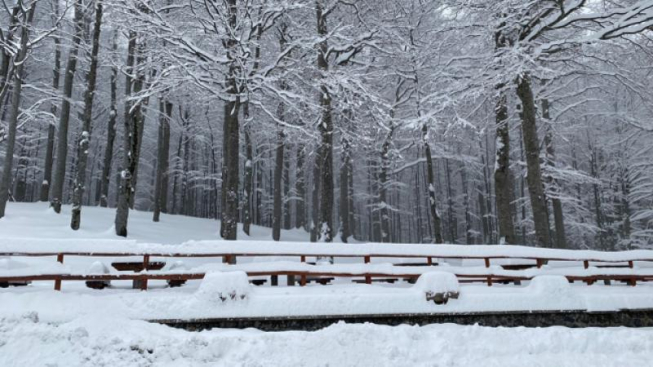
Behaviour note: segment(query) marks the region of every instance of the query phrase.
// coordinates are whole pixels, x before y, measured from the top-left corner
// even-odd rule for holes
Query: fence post
[[[484,260],[486,269],[487,268],[490,268],[490,260],[489,258],[485,258]],[[487,278],[487,282],[488,286],[492,286],[492,279],[491,275],[488,275]]]
[[[367,284],[371,284],[371,276],[367,275],[365,277],[365,283]],[[365,256],[364,259],[365,264],[367,264],[371,262],[370,256]]]
[[[149,266],[150,255],[144,255],[143,258],[143,268],[146,272],[148,270]],[[143,291],[147,290],[148,282],[148,280],[146,276],[145,277],[145,278],[141,280],[141,288],[139,288]]]
[[[61,284],[62,280],[61,279],[57,279],[55,280],[54,289],[56,291],[60,291],[61,289]],[[57,261],[62,264],[63,264],[64,260],[64,254],[60,253],[57,256]]]
[[[300,278],[300,286],[305,286],[307,281],[306,273],[302,273],[301,277]],[[306,262],[306,256],[302,255],[301,258],[301,262],[304,263]]]

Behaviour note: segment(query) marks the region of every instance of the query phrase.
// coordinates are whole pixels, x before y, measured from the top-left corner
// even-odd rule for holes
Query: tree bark
[[[553,193],[551,200],[553,209],[555,232],[555,237],[554,241],[555,247],[563,249],[567,247],[563,212],[561,200],[558,196],[560,191],[558,182],[553,177],[550,172],[547,180]],[[546,163],[550,170],[555,169],[555,150],[553,142],[552,130],[550,124],[550,105],[548,99],[543,99],[541,103],[542,105],[542,115],[546,125],[546,131],[544,140],[547,158]]]
[[[108,198],[111,172],[113,157],[113,152],[116,133],[117,107],[117,86],[118,70],[116,66],[113,66],[110,78],[110,110],[109,121],[107,127],[107,141],[104,154],[102,174],[100,184],[101,188],[100,205],[102,207],[108,207]],[[115,32],[113,40],[112,51],[117,53],[117,32]],[[126,65],[129,67],[132,65]]]
[[[48,124],[47,143],[44,164],[44,176],[41,187],[40,196],[40,201],[47,202],[49,198],[50,187],[52,178],[52,171],[54,160],[54,149],[56,128],[54,124]],[[58,92],[60,81],[61,59],[61,41],[59,35],[55,33],[53,38],[54,42],[54,56],[53,77],[53,81],[52,85],[53,91]],[[53,1],[53,18],[59,18],[59,1]],[[51,113],[54,119],[57,115],[57,106],[55,103],[51,103]]]
[[[77,57],[81,40],[83,36],[84,15],[83,12],[83,0],[76,0],[74,7],[74,28],[75,28],[72,45],[69,54],[64,79],[63,94],[57,139],[57,144],[56,165],[55,169],[51,196],[52,198],[51,205],[56,213],[60,213],[63,200],[63,192],[66,172],[66,168],[68,149],[68,130],[70,117],[71,103],[75,75],[77,64]]]
[[[517,94],[521,102],[522,108],[521,118],[527,167],[527,176],[528,188],[532,210],[537,240],[538,247],[551,247],[550,234],[550,229],[540,163],[540,150],[539,141],[537,133],[536,112],[530,77],[528,74],[522,74],[517,81]]]
[[[272,236],[274,241],[279,241],[280,237],[282,217],[282,179],[284,160],[284,134],[282,128],[278,127],[279,130],[277,134],[277,142],[275,151],[276,153],[274,170],[273,199],[272,231]],[[280,105],[280,110],[279,117],[282,118],[283,114],[283,110]]]
[[[237,236],[239,179],[239,125],[240,91],[238,85],[238,79],[240,71],[240,66],[235,58],[237,41],[233,32],[226,41],[227,57],[230,61],[228,73],[226,77],[225,84],[228,100],[225,104],[224,113],[225,134],[223,143],[226,147],[223,173],[226,173],[226,178],[223,177],[222,193],[224,204],[222,216],[222,222],[223,228],[222,235],[225,240],[236,240]],[[235,30],[237,23],[237,0],[227,0],[229,29]]]
[[[350,203],[350,196],[351,194],[349,184],[352,173],[351,168],[351,148],[349,142],[346,137],[343,137],[342,142],[342,147],[343,151],[342,156],[342,164],[340,176],[340,232],[341,242],[346,243],[351,235]]]
[[[33,20],[35,10],[36,2],[32,2],[31,6],[27,11],[21,10],[22,16],[22,20],[20,42],[20,49],[14,59],[14,69],[12,99],[11,98],[12,107],[8,127],[6,153],[4,159],[2,179],[0,182],[0,219],[5,216],[6,205],[9,198],[9,192],[11,189],[11,179],[17,128],[19,119],[23,79],[23,72],[26,59],[29,48],[29,29]]]
[[[303,144],[299,144],[297,148],[297,154],[296,177],[295,183],[296,187],[296,194],[297,198],[295,201],[295,208],[296,220],[295,222],[296,228],[302,228],[306,229],[306,214],[305,205],[306,201],[305,184],[305,174],[304,170],[305,160],[305,147]]]
[[[153,222],[159,222],[161,212],[167,212],[167,200],[169,159],[170,137],[170,124],[172,116],[173,104],[162,98],[159,105],[159,129],[157,153],[157,168],[155,182],[154,207]]]
[[[333,205],[334,193],[333,170],[333,129],[331,99],[329,91],[326,85],[323,82],[320,88],[320,99],[321,117],[319,127],[321,138],[320,148],[321,182],[320,186],[321,193],[320,214],[321,228],[318,228],[320,240],[322,242],[332,242],[333,238]],[[323,13],[323,7],[322,0],[316,0],[317,30],[318,35],[322,40],[318,46],[318,50],[317,65],[325,78],[329,68],[327,58],[328,45],[326,39],[328,34],[327,23],[327,14]]]
[[[386,243],[390,242],[390,225],[388,196],[387,192],[388,182],[389,154],[391,141],[394,130],[394,125],[391,125],[390,130],[384,140],[381,151],[381,165],[379,175],[379,210],[381,230],[381,242]],[[394,118],[394,113],[391,113],[391,118]]]
[[[96,0],[95,5],[96,14],[92,38],[91,62],[87,78],[87,88],[84,94],[84,108],[82,118],[83,125],[77,152],[77,161],[78,161],[76,178],[74,183],[72,209],[71,229],[76,230],[80,229],[81,215],[82,200],[85,188],[86,174],[86,169],[88,157],[88,152],[92,130],[92,118],[93,104],[96,86],[99,49],[103,11],[103,7],[102,0]]]
[[[439,244],[443,243],[441,221],[436,205],[435,181],[434,177],[432,156],[430,146],[428,142],[428,131],[425,123],[422,128],[423,138],[422,138],[425,151],[428,189],[429,207],[432,223],[433,231],[433,243]]]
[[[513,188],[510,171],[510,141],[508,116],[507,97],[504,89],[506,85],[500,84],[496,89],[499,95],[495,110],[496,118],[496,133],[497,137],[496,156],[496,162],[494,174],[497,214],[499,230],[499,237],[508,244],[513,244],[517,243],[514,226],[511,201]]]
[[[132,93],[132,88],[136,91],[133,74],[137,68],[134,64],[137,45],[137,34],[131,30],[129,37],[127,53],[126,72],[125,95],[125,104],[123,142],[123,161],[122,168],[120,172],[120,185],[118,191],[118,196],[115,223],[115,230],[117,236],[127,237],[127,227],[131,197],[134,193],[132,185],[133,172],[137,163],[133,154],[137,147],[137,139],[138,135],[135,126],[136,125],[135,118],[137,107],[132,105],[129,99]]]
[[[250,228],[252,221],[252,206],[253,184],[253,150],[251,138],[251,130],[249,124],[249,103],[245,103],[243,108],[245,123],[244,131],[245,139],[245,149],[246,159],[244,167],[243,208],[243,230],[246,235],[250,236]]]

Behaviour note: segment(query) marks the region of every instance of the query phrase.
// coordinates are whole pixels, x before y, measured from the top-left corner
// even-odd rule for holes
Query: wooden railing
[[[653,262],[653,251],[645,250],[607,253],[603,252],[542,249],[514,246],[393,245],[370,244],[340,245],[326,244],[266,243],[245,244],[218,242],[205,242],[190,246],[137,245],[130,250],[124,246],[102,247],[95,251],[83,250],[83,245],[67,246],[59,252],[47,246],[18,249],[0,245],[0,256],[19,257],[23,256],[36,257],[56,256],[56,261],[62,265],[69,256],[94,257],[141,257],[145,272],[133,273],[88,274],[61,270],[25,272],[0,271],[0,282],[31,281],[54,281],[54,290],[60,290],[62,281],[80,281],[140,280],[141,289],[147,289],[149,280],[185,280],[202,279],[207,271],[217,270],[224,271],[243,270],[250,276],[292,276],[299,277],[301,285],[306,285],[308,277],[330,277],[363,278],[368,285],[375,278],[393,278],[414,280],[424,273],[432,271],[445,271],[453,273],[463,282],[482,281],[491,286],[494,282],[507,281],[515,282],[529,280],[538,275],[554,274],[564,276],[570,281],[580,281],[591,284],[597,281],[624,281],[634,286],[637,282],[653,280],[653,268],[636,269],[635,262]],[[219,258],[224,264],[187,271],[148,271],[152,258]],[[533,268],[524,270],[504,270],[491,266],[496,259],[534,260]],[[431,266],[435,259],[472,259],[483,260],[483,267],[469,267]],[[362,264],[311,265],[306,262],[308,257],[337,259],[342,258],[362,258]],[[270,262],[230,265],[239,259],[250,257],[274,257],[297,258],[298,262]],[[423,264],[409,267],[372,264],[374,258],[408,260],[422,259]],[[551,269],[543,268],[544,264],[553,261],[577,262],[579,266]],[[593,263],[602,264],[600,268],[589,267]]]

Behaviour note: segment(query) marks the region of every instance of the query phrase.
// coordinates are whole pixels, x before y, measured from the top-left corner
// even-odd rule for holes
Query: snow
[[[653,284],[643,282],[632,288],[623,284],[568,284],[561,274],[650,274],[649,263],[637,262],[634,268],[586,269],[578,262],[551,262],[541,268],[509,273],[498,264],[534,262],[530,260],[493,259],[488,269],[483,260],[443,261],[448,255],[501,256],[577,256],[612,261],[652,257],[650,250],[627,253],[572,252],[509,246],[471,246],[301,243],[308,235],[302,230],[282,231],[283,243],[268,242],[271,230],[253,226],[251,238],[239,231],[239,243],[219,241],[217,221],[162,214],[160,224],[151,223],[151,213],[130,212],[130,239],[117,238],[112,227],[115,209],[84,207],[84,225],[78,232],[69,229],[70,206],[64,206],[62,216],[51,211],[46,204],[9,204],[6,217],[0,220],[0,252],[104,252],[112,254],[158,251],[162,254],[221,253],[227,251],[273,256],[239,257],[236,265],[223,264],[219,258],[162,259],[167,262],[161,273],[208,272],[204,280],[190,280],[180,288],[168,288],[165,281],[150,280],[148,292],[132,289],[132,281],[114,281],[105,290],[89,290],[82,281],[63,281],[61,293],[53,290],[53,281],[36,281],[27,287],[0,289],[0,366],[211,366],[216,365],[285,366],[314,365],[351,366],[369,365],[382,366],[539,366],[648,366],[653,352],[653,331],[649,329],[487,328],[475,326],[435,325],[422,327],[337,324],[319,331],[268,333],[252,330],[216,330],[193,333],[146,322],[153,319],[308,316],[325,315],[451,313],[567,310],[610,311],[653,307]],[[304,270],[422,274],[415,286],[402,281],[392,284],[354,284],[341,277],[328,286],[286,287],[250,286],[243,271],[262,270]],[[66,256],[63,265],[51,257],[0,257],[0,276],[22,274],[92,274],[117,271],[107,265],[115,258]],[[452,273],[464,271],[468,274],[525,274],[536,277],[520,286],[508,285],[459,284]],[[436,267],[400,267],[389,264],[398,255],[432,256],[440,265]],[[336,257],[336,263],[302,264],[298,258],[274,255],[309,252],[315,255],[336,254],[355,258]],[[425,292],[458,291],[460,298],[438,305],[425,299]],[[363,255],[390,256],[364,264]],[[282,275],[278,284],[286,284]]]
[[[572,287],[564,276],[543,275],[545,276],[538,276],[532,279],[528,287],[529,290],[537,294],[549,295],[553,297],[568,297],[573,296],[572,291]]]
[[[459,282],[454,274],[442,272],[428,272],[420,276],[413,288],[414,289],[420,291],[425,294],[428,299],[439,294],[456,295],[455,299],[460,291]]]
[[[608,366],[649,367],[653,348],[651,329],[595,328],[573,329],[561,327],[537,328],[490,328],[477,326],[431,325],[422,327],[403,325],[394,327],[365,324],[355,325],[339,323],[315,332],[291,332],[269,333],[253,330],[214,330],[199,332],[189,332],[141,321],[122,319],[100,319],[81,317],[69,322],[55,324],[44,322],[35,314],[26,314],[20,317],[0,319],[0,366],[67,366],[158,366],[162,367],[209,366],[371,366],[379,367],[392,366],[510,367],[535,366],[549,367]]]
[[[208,302],[213,306],[228,302],[236,302],[245,301],[250,291],[250,285],[248,279],[247,274],[241,271],[235,272],[211,272],[207,273],[194,295],[198,300]]]

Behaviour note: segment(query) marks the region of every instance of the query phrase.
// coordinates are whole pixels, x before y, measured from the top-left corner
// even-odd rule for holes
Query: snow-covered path
[[[422,327],[405,326],[351,325],[340,323],[316,332],[294,332],[266,333],[255,330],[215,330],[200,332],[188,332],[145,322],[120,319],[102,320],[82,318],[64,324],[50,324],[39,321],[36,314],[28,314],[23,317],[0,320],[0,367],[23,366],[97,366],[338,366],[414,366],[505,367],[626,366],[631,367],[650,366],[653,358],[653,329],[607,328],[570,329],[561,327],[541,328],[489,328],[476,326],[434,325]]]

